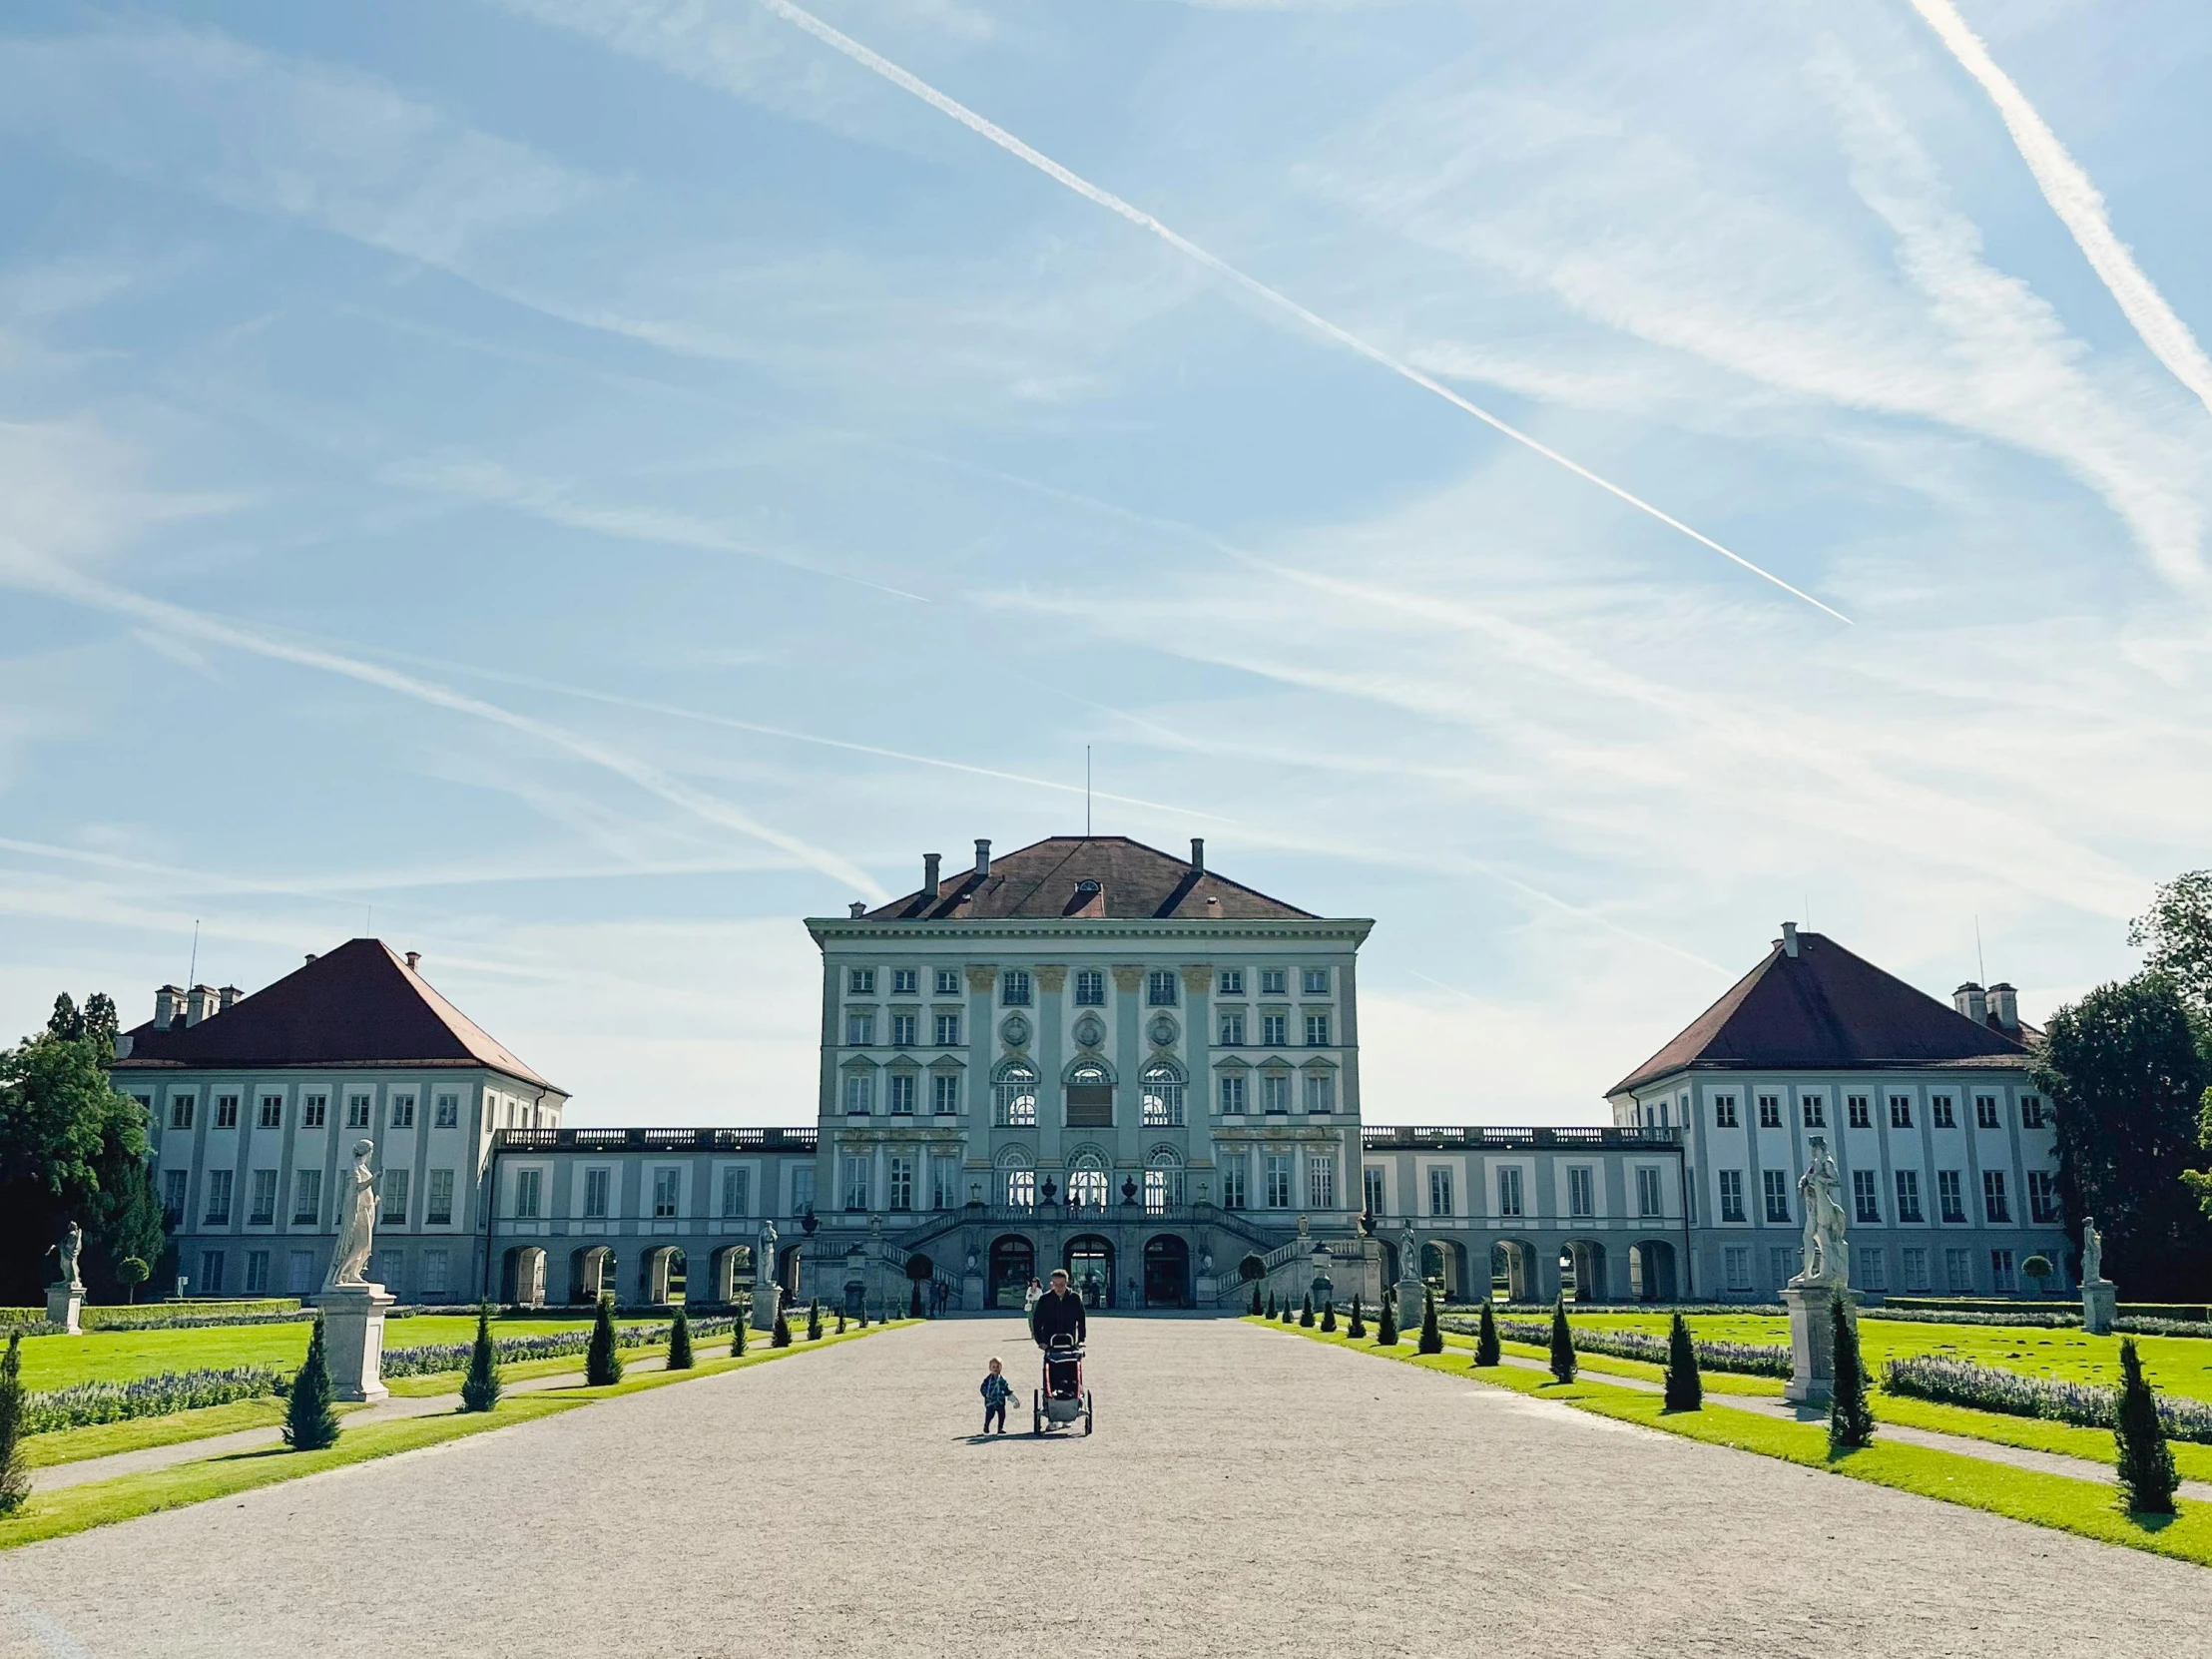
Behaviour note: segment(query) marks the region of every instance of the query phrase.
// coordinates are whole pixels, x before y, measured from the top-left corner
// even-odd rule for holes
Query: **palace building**
[[[1519,1300],[1771,1300],[1797,1266],[1799,1172],[1824,1140],[1855,1197],[1853,1282],[1862,1290],[2030,1294],[2019,1268],[2032,1253],[2062,1261],[2052,1128],[2026,1073],[2029,1040],[2007,987],[1966,986],[1945,1006],[1822,937],[1790,928],[1739,985],[1609,1093],[1613,1123],[1585,1128],[1382,1127],[1363,1124],[1357,958],[1373,921],[1319,916],[1214,872],[1197,839],[1183,858],[1122,837],[1054,837],[948,874],[932,853],[915,890],[887,904],[806,923],[822,954],[819,1091],[812,1122],[777,1128],[589,1128],[563,1122],[569,1097],[441,998],[412,956],[357,938],[255,994],[163,987],[153,1020],[119,1039],[115,1085],[145,1105],[181,1272],[196,1295],[308,1294],[319,1288],[337,1223],[330,1198],[356,1137],[373,1141],[381,1198],[372,1275],[406,1301],[729,1303],[771,1273],[792,1297],[850,1307],[1018,1308],[1028,1280],[1064,1266],[1094,1304],[1122,1309],[1242,1306],[1252,1290],[1369,1299],[1415,1272],[1456,1301],[1493,1286]]]

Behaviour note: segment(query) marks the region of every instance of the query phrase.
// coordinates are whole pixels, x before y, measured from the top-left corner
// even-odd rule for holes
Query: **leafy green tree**
[[[1550,1334],[1549,1359],[1550,1370],[1555,1382],[1562,1384],[1574,1382],[1578,1371],[1578,1363],[1564,1306],[1563,1295],[1555,1301]]]
[[[672,1322],[666,1370],[679,1371],[693,1369],[695,1364],[691,1334],[686,1306],[678,1304]]]
[[[1497,1367],[1501,1362],[1501,1351],[1491,1298],[1485,1297],[1481,1305],[1473,1362],[1474,1366],[1480,1368]]]
[[[135,1304],[137,1288],[149,1279],[151,1272],[149,1264],[141,1258],[132,1256],[125,1258],[117,1264],[117,1279],[125,1287],[128,1302]]]
[[[1702,1409],[1702,1379],[1694,1343],[1684,1316],[1677,1311],[1672,1319],[1664,1378],[1664,1409],[1671,1411],[1689,1411]]]
[[[1443,1351],[1443,1342],[1438,1323],[1433,1290],[1424,1290],[1423,1318],[1417,1344],[1417,1352],[1424,1355],[1439,1354]]]
[[[489,1412],[498,1403],[503,1387],[495,1347],[489,1328],[489,1306],[480,1306],[478,1326],[461,1391],[461,1411],[466,1412]]]
[[[0,1361],[0,1517],[19,1507],[30,1492],[30,1474],[22,1449],[25,1395],[20,1377],[21,1355],[21,1331],[10,1331],[5,1359]]]
[[[2145,1378],[2134,1341],[2123,1339],[2120,1346],[2121,1387],[2115,1410],[2115,1434],[2118,1451],[2118,1482],[2124,1509],[2141,1514],[2170,1515],[2176,1512],[2174,1496],[2180,1478],[2157,1409],[2155,1396]]]
[[[1378,1346],[1395,1346],[1399,1340],[1393,1298],[1386,1291],[1382,1301],[1376,1341]]]
[[[1326,1334],[1334,1334],[1338,1329],[1333,1298],[1326,1301],[1321,1317],[1320,1330]]]
[[[1847,1299],[1838,1295],[1831,1304],[1834,1375],[1829,1435],[1831,1457],[1844,1450],[1862,1448],[1873,1443],[1876,1424],[1869,1397],[1856,1321],[1851,1316]]]
[[[590,1386],[610,1386],[620,1382],[624,1372],[624,1364],[620,1356],[613,1316],[613,1299],[611,1295],[602,1295],[597,1304],[586,1356],[586,1382]]]
[[[2146,950],[2145,969],[2169,980],[2200,1019],[2212,1022],[2212,868],[2185,872],[2157,888],[2150,909],[2129,923],[2128,944]]]
[[[2198,1139],[2201,1102],[2212,1077],[2188,1011],[2172,981],[2154,972],[2101,986],[2053,1016],[2030,1073],[2054,1108],[2061,1203],[2078,1242],[2080,1218],[2094,1216],[2105,1239],[2104,1271],[2138,1299],[2198,1299],[2212,1268],[2212,1228],[2183,1181]],[[2193,1184],[2212,1202],[2212,1177],[2199,1177]]]
[[[1367,1335],[1362,1298],[1356,1294],[1347,1331],[1348,1337],[1353,1340],[1362,1340]]]
[[[1315,1322],[1315,1313],[1311,1291],[1303,1296],[1298,1322],[1301,1328],[1313,1329]]]
[[[333,1390],[327,1365],[323,1319],[318,1317],[313,1321],[306,1358],[288,1389],[286,1421],[281,1429],[283,1441],[295,1451],[319,1450],[334,1443],[339,1433],[339,1423],[332,1404]]]

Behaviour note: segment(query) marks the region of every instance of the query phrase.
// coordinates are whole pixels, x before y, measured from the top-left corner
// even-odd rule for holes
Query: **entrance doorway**
[[[1191,1305],[1189,1286],[1189,1252],[1187,1242],[1178,1236],[1162,1235],[1149,1240],[1144,1247],[1144,1280],[1145,1302],[1148,1307],[1183,1308]]]
[[[989,1286],[988,1307],[1021,1310],[1028,1283],[1035,1275],[1035,1254],[1031,1242],[1024,1236],[1008,1235],[993,1241],[989,1253]]]
[[[1114,1248],[1110,1241],[1099,1235],[1082,1235],[1068,1242],[1063,1263],[1073,1287],[1089,1309],[1114,1308]]]
[[[1632,1246],[1629,1255],[1632,1297],[1643,1302],[1670,1302],[1676,1300],[1675,1253],[1669,1242],[1646,1240]]]

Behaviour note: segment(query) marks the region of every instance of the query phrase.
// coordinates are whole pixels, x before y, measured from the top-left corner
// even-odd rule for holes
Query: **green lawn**
[[[303,1321],[276,1324],[146,1331],[92,1332],[80,1337],[46,1336],[26,1338],[22,1346],[22,1382],[27,1390],[48,1390],[88,1381],[119,1382],[159,1373],[250,1366],[297,1367],[303,1360],[310,1325]],[[385,1350],[465,1342],[473,1338],[476,1318],[471,1315],[421,1315],[385,1323]],[[513,1337],[548,1334],[588,1325],[588,1318],[557,1317],[493,1321],[495,1337]]]

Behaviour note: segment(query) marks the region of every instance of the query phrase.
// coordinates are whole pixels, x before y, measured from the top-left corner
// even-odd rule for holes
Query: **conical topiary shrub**
[[[461,1412],[487,1412],[495,1407],[501,1395],[502,1385],[495,1349],[488,1325],[489,1307],[479,1308],[479,1322],[461,1391]]]
[[[680,1304],[675,1311],[671,1329],[666,1369],[671,1371],[692,1370],[695,1363],[687,1309]]]
[[[911,1283],[907,1315],[911,1319],[919,1319],[923,1317],[923,1306],[920,1285],[917,1281]]]
[[[846,1316],[840,1305],[835,1317],[836,1321],[834,1329],[834,1335],[843,1335],[846,1330]],[[860,1318],[864,1326],[865,1318],[865,1311],[863,1302]]]
[[[1550,1337],[1549,1364],[1551,1373],[1556,1382],[1562,1384],[1573,1382],[1577,1375],[1578,1365],[1562,1296],[1555,1301]]]
[[[306,1358],[289,1388],[286,1417],[281,1433],[284,1443],[296,1451],[313,1451],[333,1445],[339,1434],[339,1423],[332,1405],[332,1386],[327,1366],[323,1320],[318,1316],[312,1323]]]
[[[1311,1292],[1303,1296],[1298,1323],[1301,1327],[1309,1329],[1313,1328],[1315,1323],[1315,1314]]]
[[[807,1337],[810,1342],[819,1342],[823,1335],[823,1322],[821,1305],[818,1299],[810,1303]]]
[[[2156,1398],[2145,1378],[2134,1342],[2123,1338],[2120,1348],[2122,1381],[2113,1420],[2118,1450],[2118,1478],[2122,1508],[2138,1514],[2169,1515],[2176,1513],[2174,1495],[2179,1481],[2176,1467],[2157,1409]]]
[[[1376,1340],[1377,1346],[1394,1346],[1399,1339],[1395,1316],[1393,1300],[1386,1291],[1382,1302]]]
[[[1278,1308],[1276,1298],[1272,1290],[1268,1293],[1266,1309],[1266,1318],[1272,1321],[1278,1317]]]
[[[1702,1409],[1702,1380],[1695,1348],[1684,1316],[1678,1312],[1672,1318],[1664,1380],[1663,1409],[1670,1411],[1689,1411]]]
[[[1353,1340],[1360,1340],[1366,1338],[1367,1330],[1363,1314],[1362,1298],[1356,1294],[1347,1331],[1348,1337]]]
[[[20,1331],[10,1332],[5,1359],[0,1361],[0,1515],[8,1514],[20,1506],[30,1492],[30,1477],[22,1449],[22,1426],[25,1410],[25,1396],[20,1378]]]
[[[1501,1362],[1501,1348],[1491,1300],[1486,1297],[1481,1304],[1472,1366],[1479,1368],[1497,1367]]]
[[[774,1349],[790,1348],[793,1342],[793,1336],[786,1313],[779,1308],[772,1332],[771,1342]]]
[[[1338,1329],[1333,1298],[1325,1302],[1321,1317],[1320,1330],[1324,1333],[1333,1335]]]
[[[1248,1313],[1252,1316],[1259,1316],[1262,1312],[1261,1290],[1256,1281],[1251,1288],[1249,1309]]]
[[[742,1308],[734,1326],[730,1355],[734,1358],[743,1358],[747,1352],[748,1330],[748,1319],[745,1312]]]
[[[1416,1350],[1423,1355],[1441,1354],[1444,1346],[1437,1319],[1434,1292],[1428,1289],[1424,1294],[1423,1317]]]
[[[1829,1434],[1831,1455],[1873,1444],[1876,1421],[1871,1408],[1856,1324],[1845,1296],[1837,1295],[1831,1303],[1832,1338],[1834,1349],[1834,1378]]]
[[[611,1295],[602,1295],[597,1304],[586,1356],[586,1382],[590,1386],[609,1386],[621,1381],[624,1368],[619,1352],[613,1318],[613,1299]]]

